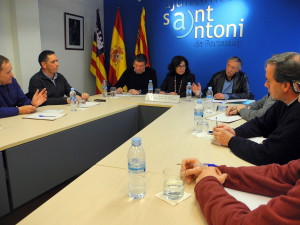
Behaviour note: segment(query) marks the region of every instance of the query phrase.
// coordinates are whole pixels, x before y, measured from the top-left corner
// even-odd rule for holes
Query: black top
[[[47,101],[42,105],[52,105],[67,104],[67,97],[64,97],[65,95],[69,97],[69,94],[71,90],[71,86],[70,85],[62,74],[58,73],[57,74],[57,79],[55,79],[55,86],[53,83],[50,79],[50,78],[45,75],[41,69],[39,72],[32,76],[29,83],[29,92],[26,94],[31,100],[36,90],[39,89],[40,91],[44,88],[46,88],[47,92]],[[81,95],[82,94],[77,91],[76,90],[77,95]]]
[[[195,83],[195,75],[190,73],[191,74],[184,73],[183,75],[179,75],[175,73],[168,73],[161,86],[161,91],[168,92],[166,93],[175,92],[181,96],[179,97],[185,97],[186,95],[186,87],[188,82],[191,82],[191,84]],[[176,83],[175,81],[176,78]]]
[[[153,91],[157,86],[157,81],[156,72],[153,68],[146,67],[144,72],[141,74],[136,74],[133,67],[130,68],[126,69],[123,73],[121,77],[116,84],[116,88],[127,86],[128,90],[133,89],[137,90],[141,90],[142,94],[144,94],[148,92],[148,86],[149,80],[152,80],[153,86]]]
[[[248,78],[247,76],[244,72],[240,71],[233,75],[233,86],[232,93],[223,93],[224,94],[228,94],[230,100],[231,99],[253,99],[254,97],[250,90],[250,88],[248,82]],[[211,86],[214,94],[218,93],[222,93],[223,87],[224,85],[225,79],[227,79],[226,73],[225,69],[214,74],[204,90],[202,91],[205,97],[207,90],[209,86]]]
[[[300,157],[299,143],[300,137],[299,127],[300,121],[300,104],[297,100],[288,106],[283,101],[277,101],[274,105],[270,107],[262,117],[258,117],[242,125],[235,129],[236,136],[231,138],[229,142],[229,146],[232,152],[239,157],[251,163],[258,165],[270,164],[271,163],[285,164],[292,160],[299,159]],[[262,136],[266,138],[261,145],[247,139],[245,138],[255,137],[259,137]]]

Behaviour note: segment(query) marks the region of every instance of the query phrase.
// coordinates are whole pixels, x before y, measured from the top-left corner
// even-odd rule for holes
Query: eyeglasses
[[[293,89],[296,93],[300,93],[300,81],[293,80],[292,83]]]
[[[184,68],[185,70],[186,66],[187,65],[178,65],[177,68]]]

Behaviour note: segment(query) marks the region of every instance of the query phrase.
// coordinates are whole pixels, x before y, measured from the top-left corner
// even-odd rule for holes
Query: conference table
[[[212,136],[198,137],[192,135],[193,123],[193,111],[195,99],[188,103],[182,98],[178,104],[145,101],[145,96],[134,97],[122,96],[115,98],[106,98],[106,102],[101,103],[85,110],[69,113],[65,116],[54,121],[44,121],[26,120],[18,117],[14,118],[9,118],[11,123],[17,118],[18,126],[33,127],[39,134],[37,138],[27,127],[28,133],[24,134],[24,138],[14,138],[9,142],[0,146],[7,165],[10,178],[8,187],[12,193],[12,202],[21,204],[27,200],[18,200],[16,192],[21,190],[24,183],[20,182],[20,173],[15,186],[11,185],[16,178],[13,172],[26,169],[30,164],[26,163],[17,169],[11,166],[11,160],[17,164],[22,161],[19,154],[11,156],[10,152],[26,152],[20,155],[24,158],[29,150],[24,148],[15,150],[18,146],[45,139],[49,145],[55,143],[55,150],[47,148],[42,153],[38,154],[42,147],[40,142],[33,147],[39,147],[38,151],[34,151],[32,158],[36,159],[36,153],[46,166],[37,165],[41,168],[51,169],[58,166],[59,170],[51,171],[50,176],[43,177],[43,181],[55,180],[43,189],[37,191],[34,195],[48,188],[86,169],[84,173],[61,191],[23,220],[18,224],[152,224],[206,224],[193,193],[194,184],[185,185],[185,192],[190,193],[191,197],[174,206],[154,196],[162,190],[163,182],[162,169],[180,163],[183,158],[198,157],[202,162],[233,166],[249,166],[253,165],[233,155],[228,148],[211,144]],[[131,200],[127,193],[128,176],[127,169],[127,154],[133,136],[140,136],[146,153],[146,177],[147,193],[144,199],[138,200]],[[48,106],[43,109],[57,109],[61,108],[66,110],[68,106]],[[66,137],[79,133],[74,139],[75,144],[71,144]],[[243,123],[243,119],[230,124],[230,126],[235,127]],[[87,138],[95,132],[100,132],[98,138]],[[54,153],[50,151],[54,151],[60,157],[46,158]],[[215,126],[215,121],[208,121],[210,129]],[[27,188],[38,186],[35,178],[30,180],[35,183]],[[66,170],[65,166],[75,171],[67,171],[67,175],[61,176]],[[0,121],[4,129],[10,123]],[[89,150],[88,159],[82,156]],[[91,101],[102,96],[91,96]],[[63,140],[57,141],[58,136],[63,136]],[[72,159],[72,156],[78,154],[79,158]],[[71,163],[64,156],[71,158]],[[44,158],[40,154],[47,154]],[[73,152],[76,147],[78,152]],[[20,129],[20,133],[26,131]],[[71,133],[67,136],[63,133]],[[86,161],[82,167],[82,161]],[[43,176],[39,173],[38,178]],[[80,149],[85,149],[81,153]],[[73,146],[70,150],[69,145]],[[101,133],[104,128],[105,132]],[[83,139],[79,138],[83,135]]]

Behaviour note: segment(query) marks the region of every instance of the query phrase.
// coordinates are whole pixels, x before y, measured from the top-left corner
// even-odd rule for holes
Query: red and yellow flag
[[[126,69],[127,68],[126,61],[126,56],[124,40],[123,32],[122,23],[120,12],[120,9],[118,8],[114,26],[113,30],[111,47],[110,52],[110,62],[109,77],[109,81],[112,86],[114,86],[121,76]]]
[[[107,80],[106,69],[105,71],[104,54],[104,43],[100,20],[99,9],[97,9],[96,12],[96,26],[94,32],[94,38],[92,48],[92,52],[90,70],[92,74],[96,77],[96,93],[101,95],[102,91],[102,86],[103,80]]]
[[[139,26],[137,39],[135,49],[135,55],[140,54],[144,54],[147,58],[147,66],[150,67],[150,62],[148,50],[147,37],[146,33],[145,20],[145,10],[146,9],[142,8],[142,12],[141,14]]]

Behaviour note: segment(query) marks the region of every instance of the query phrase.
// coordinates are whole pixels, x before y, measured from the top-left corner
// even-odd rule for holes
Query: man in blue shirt
[[[215,73],[209,82],[207,86],[203,91],[204,96],[208,88],[208,87],[212,87],[215,99],[253,99],[253,95],[251,93],[248,82],[248,78],[246,74],[241,71],[242,63],[241,59],[235,56],[228,59],[226,69]]]
[[[36,90],[32,100],[26,97],[20,87],[16,80],[12,71],[12,66],[8,59],[0,54],[0,118],[18,115],[19,114],[28,114],[34,112],[38,106],[45,102],[47,98],[47,93],[45,88],[41,91]]]

